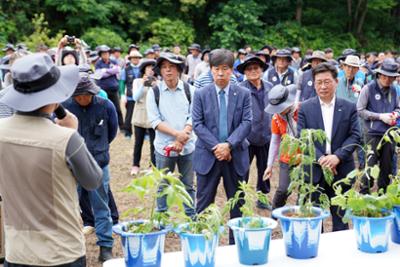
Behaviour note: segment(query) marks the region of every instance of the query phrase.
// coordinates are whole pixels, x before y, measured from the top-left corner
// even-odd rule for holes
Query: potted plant
[[[207,267],[215,267],[215,251],[219,241],[219,237],[223,230],[223,216],[220,210],[215,204],[212,204],[193,218],[187,217],[187,222],[178,226],[175,231],[178,233],[181,239],[181,244],[184,256],[185,266],[188,267],[198,267],[202,266]]]
[[[394,243],[400,244],[400,177],[397,175],[393,177],[392,182],[387,188],[387,194],[392,203],[393,207],[393,212],[395,217],[391,229],[391,238]]]
[[[303,129],[300,134],[300,137],[296,138],[289,135],[285,135],[282,141],[281,148],[281,153],[287,153],[293,156],[289,163],[291,166],[290,176],[291,182],[289,186],[289,192],[294,192],[298,194],[298,206],[287,206],[273,210],[272,216],[280,220],[282,230],[285,243],[286,253],[289,257],[300,259],[304,259],[316,257],[318,252],[319,239],[322,227],[322,221],[330,215],[327,210],[329,207],[329,199],[327,195],[321,192],[320,185],[313,185],[313,177],[312,168],[313,164],[317,164],[314,142],[318,142],[323,143],[326,139],[325,131],[314,129]],[[333,180],[333,174],[330,170],[323,168],[325,180],[329,185]],[[313,201],[311,196],[316,193],[319,193],[319,208]]]
[[[362,177],[367,177],[367,179],[377,179],[380,171],[378,165],[368,166],[369,159],[374,153],[368,145],[366,151],[366,163],[364,169],[360,170],[356,169],[351,172],[343,179],[336,182],[333,186],[336,196],[331,200],[332,204],[340,207],[341,209],[346,210],[346,214],[343,219],[344,222],[352,221],[357,240],[357,246],[360,251],[371,253],[380,253],[388,250],[388,241],[390,232],[390,228],[393,221],[394,216],[392,212],[393,202],[397,197],[398,189],[395,185],[389,186],[386,194],[383,189],[367,194],[362,194],[357,190],[362,182]],[[385,134],[378,145],[376,150],[379,150],[383,142],[392,142],[390,136],[400,143],[400,137],[397,133],[393,132],[394,128],[390,128]],[[349,191],[343,192],[342,183],[348,185],[353,184]]]
[[[176,174],[170,173],[166,173],[166,170],[159,170],[153,166],[151,170],[143,173],[140,177],[133,179],[130,185],[123,191],[135,194],[143,203],[149,203],[151,207],[139,207],[128,210],[125,214],[142,215],[142,219],[128,221],[118,224],[113,227],[113,231],[121,237],[124,253],[126,267],[137,267],[141,266],[152,267],[159,267],[164,249],[165,234],[172,229],[180,219],[184,217],[184,204],[192,207],[192,199],[185,189],[184,185]],[[168,212],[157,212],[156,207],[156,199],[162,196],[166,196],[168,207]],[[158,191],[159,187],[163,190]]]
[[[256,208],[255,199],[259,200],[262,204],[268,204],[268,199],[264,193],[255,190],[253,186],[245,182],[240,182],[239,188],[234,197],[229,200],[226,206],[226,210],[228,211],[238,204],[241,204],[240,210],[242,213],[242,217],[229,220],[227,225],[232,229],[234,236],[236,245],[238,250],[239,260],[240,263],[246,265],[257,265],[266,264],[268,261],[268,257],[269,247],[272,231],[277,226],[277,222],[274,220],[269,218],[257,216],[255,213]]]

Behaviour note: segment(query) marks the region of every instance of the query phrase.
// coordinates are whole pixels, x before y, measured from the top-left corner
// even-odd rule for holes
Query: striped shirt
[[[0,102],[0,119],[3,118],[9,117],[9,116],[13,115],[14,112],[13,109],[12,109],[6,105]],[[0,100],[5,93],[5,90],[1,90],[0,93]]]
[[[194,82],[194,85],[195,89],[199,89],[214,82],[213,77],[211,73],[211,71],[204,73],[197,78]],[[230,79],[230,83],[232,84],[236,84],[238,83],[236,77],[232,74]]]

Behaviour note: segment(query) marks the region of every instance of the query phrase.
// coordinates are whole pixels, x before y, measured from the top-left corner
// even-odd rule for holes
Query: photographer
[[[78,65],[88,63],[87,60],[86,54],[82,45],[81,40],[72,36],[65,35],[59,42],[57,48],[55,59],[56,65],[60,66],[63,65],[73,64]]]
[[[135,108],[133,114],[135,140],[133,156],[133,165],[131,171],[131,175],[135,175],[139,172],[142,149],[143,144],[146,132],[148,132],[150,139],[150,149],[151,161],[155,166],[154,142],[155,132],[147,118],[146,99],[147,94],[148,90],[152,87],[157,84],[157,80],[154,75],[153,67],[155,66],[156,61],[152,59],[144,59],[139,67],[140,73],[140,78],[134,80],[132,87],[132,97],[135,102]]]
[[[79,80],[78,69],[75,65],[56,67],[48,54],[38,53],[19,58],[11,68],[13,84],[6,88],[5,94],[0,101],[17,111],[15,115],[0,121],[0,154],[8,156],[0,161],[0,191],[5,209],[6,267],[49,266],[79,267],[86,266],[84,237],[81,230],[78,197],[76,191],[77,183],[89,190],[97,189],[102,182],[102,171],[87,149],[83,139],[76,131],[78,124],[77,118],[68,111],[66,117],[53,123],[51,115],[61,103],[72,95]]]

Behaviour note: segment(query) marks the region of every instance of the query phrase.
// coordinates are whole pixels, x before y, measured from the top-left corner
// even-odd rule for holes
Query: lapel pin
[[[236,94],[238,93],[234,92],[234,96],[238,95]]]

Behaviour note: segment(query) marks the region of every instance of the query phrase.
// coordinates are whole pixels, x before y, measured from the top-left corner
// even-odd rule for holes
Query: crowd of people
[[[143,51],[137,44],[130,44],[123,57],[123,48],[101,44],[92,51],[80,38],[64,36],[55,49],[41,45],[35,53],[31,52],[22,44],[7,44],[1,61],[0,120],[0,194],[4,202],[5,216],[6,256],[5,266],[15,267],[36,266],[86,266],[84,240],[83,233],[95,231],[99,248],[99,262],[111,259],[113,246],[112,225],[119,222],[118,209],[110,188],[110,145],[119,130],[127,140],[134,139],[130,175],[134,177],[153,164],[159,169],[177,170],[184,185],[195,203],[194,207],[185,206],[185,213],[193,218],[214,202],[221,176],[227,199],[233,197],[238,189],[239,182],[250,180],[250,165],[256,160],[256,189],[266,194],[271,194],[272,205],[257,202],[257,207],[270,210],[286,205],[290,180],[290,154],[279,153],[281,141],[284,135],[299,136],[302,129],[323,129],[329,141],[315,144],[318,165],[313,165],[313,183],[320,185],[330,198],[335,194],[323,177],[322,167],[331,169],[335,180],[343,178],[355,168],[354,155],[358,158],[358,168],[379,163],[380,171],[377,187],[385,189],[390,182],[389,176],[397,171],[397,156],[394,144],[386,143],[378,150],[378,143],[388,129],[400,123],[400,59],[395,51],[359,53],[353,49],[346,49],[335,59],[333,49],[303,51],[298,47],[278,49],[268,44],[255,51],[249,46],[233,51],[220,48],[212,49],[193,44],[188,47],[188,55],[184,56],[179,45],[163,49],[157,44]],[[331,206],[333,231],[348,229],[348,225],[342,222],[343,212]],[[279,158],[278,189],[272,193],[270,180],[275,170],[272,165]],[[142,162],[142,149],[146,139],[150,144],[150,162]],[[366,160],[363,149],[356,149],[359,144],[370,144],[375,153]],[[164,197],[157,200],[158,211],[163,212],[168,208]],[[367,194],[373,184],[365,178],[361,191]],[[230,213],[231,218],[241,216],[238,203]],[[235,242],[230,232],[229,243]],[[80,224],[80,216],[83,221],[83,232]]]

